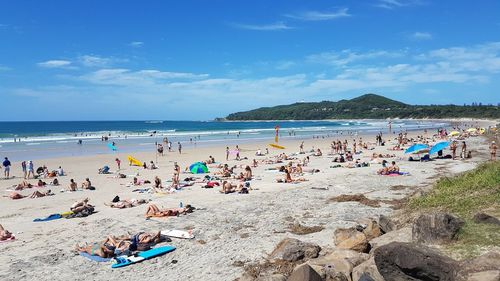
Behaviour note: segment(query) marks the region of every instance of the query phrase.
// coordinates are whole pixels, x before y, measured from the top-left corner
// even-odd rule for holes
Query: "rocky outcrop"
[[[376,267],[383,278],[387,280],[412,280],[441,281],[453,281],[457,279],[459,264],[454,260],[440,254],[434,250],[419,244],[409,243],[394,242],[389,244],[382,246],[375,250],[373,255]]]
[[[379,225],[376,220],[370,219],[364,219],[359,221],[359,222],[363,229],[362,231],[365,235],[368,241],[381,235],[382,235],[382,231]]]
[[[340,228],[334,231],[334,236],[335,244],[338,248],[342,249],[346,249],[353,250],[359,252],[368,252],[369,248],[368,240],[366,236],[363,232],[353,226],[352,228]]]
[[[334,278],[340,278],[337,273],[340,273],[346,276],[346,280],[351,281],[350,277],[354,267],[355,267],[368,259],[369,255],[364,253],[360,253],[352,250],[340,249],[334,249],[333,252],[327,254],[321,257],[314,259],[309,260],[307,263],[311,265],[318,273],[328,279],[327,277],[338,276]]]
[[[287,281],[323,281],[323,279],[312,267],[307,264],[303,264],[294,269],[294,270],[288,278]]]
[[[460,271],[459,275],[464,277],[466,281],[467,280],[480,280],[484,281],[495,280],[497,281],[500,280],[500,252],[494,251],[482,255],[473,259],[467,260],[462,262],[460,267]]]
[[[389,217],[382,215],[380,215],[378,221],[379,226],[382,232],[383,233],[387,233],[392,231],[396,229],[396,225],[395,224]]]
[[[489,224],[500,225],[500,220],[497,218],[492,216],[485,213],[476,213],[473,218],[474,222],[479,223],[485,223]]]
[[[392,231],[369,241],[370,247],[372,252],[377,248],[384,245],[388,244],[392,242],[412,242],[412,228],[410,227],[405,227],[394,231]]]
[[[449,214],[445,213],[433,213],[431,214],[423,214],[418,218],[413,226],[412,232],[413,240],[417,242],[434,243],[445,243],[455,239],[457,234],[459,230],[463,225],[464,221],[459,218]]]
[[[361,279],[362,277],[368,280],[379,281],[385,281],[384,277],[380,274],[375,263],[374,258],[373,256],[366,261],[360,264],[353,269],[352,275],[352,279],[353,281],[357,281]],[[367,279],[370,278],[372,279]]]
[[[269,258],[271,260],[282,260],[290,262],[294,262],[305,259],[309,259],[317,257],[322,248],[318,245],[313,243],[308,243],[301,241],[297,239],[290,238],[286,238],[279,243],[270,255]]]

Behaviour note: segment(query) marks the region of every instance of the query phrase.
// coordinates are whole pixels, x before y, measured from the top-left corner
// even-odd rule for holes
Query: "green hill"
[[[452,105],[410,105],[375,94],[367,94],[348,100],[341,100],[337,102],[326,101],[318,102],[310,102],[296,103],[288,105],[282,105],[271,107],[264,107],[248,111],[229,114],[225,119],[234,121],[239,120],[310,120],[333,119],[374,119],[397,118],[481,118],[497,119],[500,118],[500,110],[499,106],[491,105],[466,105],[462,106]]]

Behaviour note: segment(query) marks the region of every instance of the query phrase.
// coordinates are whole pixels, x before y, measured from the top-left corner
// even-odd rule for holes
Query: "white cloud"
[[[250,24],[232,24],[233,26],[237,28],[250,30],[263,31],[271,31],[286,30],[293,29],[293,27],[287,25],[283,22],[276,22],[276,23],[260,25]]]
[[[414,40],[420,41],[425,40],[429,40],[433,38],[432,34],[427,32],[416,32],[412,34],[411,34],[410,38]]]
[[[71,63],[71,61],[65,60],[48,60],[48,61],[37,63],[38,66],[46,68],[66,68],[70,67]]]
[[[296,65],[296,63],[292,61],[281,61],[277,63],[275,67],[278,70],[286,70],[291,68],[292,67]]]
[[[113,57],[105,57],[94,55],[84,55],[77,58],[78,62],[87,67],[108,67],[114,64],[119,63],[123,63],[129,61],[126,59],[121,59]]]
[[[348,13],[348,8],[341,8],[336,11],[332,12],[309,11],[293,14],[288,14],[284,16],[286,16],[295,19],[307,21],[320,21],[331,20],[344,17],[349,17],[352,15]]]
[[[128,45],[132,47],[137,48],[142,47],[144,44],[144,42],[138,41],[132,41],[134,42],[130,42]]]
[[[313,54],[306,57],[306,62],[315,63],[327,64],[337,66],[345,66],[353,62],[366,60],[384,57],[387,58],[395,58],[403,56],[403,52],[399,51],[394,52],[382,51],[371,51],[364,53],[355,52],[348,49],[340,51],[333,51],[325,52],[317,54]]]
[[[7,71],[11,70],[11,68],[3,65],[0,65],[0,71]]]
[[[418,0],[378,0],[375,4],[374,6],[381,8],[388,9],[392,9],[410,6],[422,5],[423,3],[422,1]]]

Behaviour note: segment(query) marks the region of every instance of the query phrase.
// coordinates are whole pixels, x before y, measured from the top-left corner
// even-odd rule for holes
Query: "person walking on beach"
[[[172,150],[172,142],[170,141],[167,142],[168,150],[170,153]]]
[[[236,158],[235,159],[239,161],[240,159],[240,150],[238,145],[236,145]]]
[[[28,163],[27,171],[27,175],[26,178],[29,179],[30,175],[34,177],[34,165],[31,159]]]
[[[119,171],[121,168],[121,160],[118,158],[116,158],[115,161],[117,165]]]
[[[461,158],[464,158],[464,160],[467,156],[466,151],[467,153],[467,146],[465,141],[462,142],[461,153]]]
[[[496,160],[496,156],[497,146],[495,141],[492,141],[490,147],[489,145],[490,151],[490,157],[491,155],[490,159],[491,161],[495,161]]]
[[[22,161],[21,166],[22,166],[23,178],[26,179],[27,173],[27,166],[26,161]]]
[[[300,151],[300,153],[304,153],[304,141],[302,141],[299,147]]]
[[[450,148],[452,152],[452,158],[454,161],[456,157],[456,153],[457,145],[456,141],[453,141],[450,146]]]
[[[7,159],[9,158],[5,157],[3,162],[2,164],[4,168],[4,175],[7,180],[10,176],[10,170],[11,162]]]
[[[182,152],[182,146],[180,142],[178,142],[178,149],[180,155]]]
[[[226,161],[228,161],[229,155],[230,154],[229,147],[226,147]]]

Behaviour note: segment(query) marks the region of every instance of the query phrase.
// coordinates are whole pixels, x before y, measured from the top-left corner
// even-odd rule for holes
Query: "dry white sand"
[[[206,159],[212,154],[217,161],[225,163],[225,147],[202,148],[186,150],[182,155],[172,152],[159,159],[160,169],[152,171],[126,165],[126,155],[103,155],[88,157],[49,159],[35,163],[35,168],[44,164],[54,170],[61,164],[69,175],[59,178],[63,187],[67,186],[70,178],[74,178],[79,184],[89,176],[97,191],[81,191],[70,193],[59,193],[60,188],[52,188],[57,195],[45,198],[13,200],[4,197],[0,198],[0,224],[16,234],[17,241],[0,244],[0,280],[233,280],[241,275],[243,269],[233,264],[237,261],[247,262],[254,261],[266,256],[282,238],[291,237],[318,243],[323,247],[333,247],[333,231],[339,227],[352,226],[357,219],[393,212],[389,205],[383,204],[377,209],[354,202],[336,203],[328,202],[329,198],[342,194],[362,193],[371,199],[394,199],[403,198],[418,188],[430,185],[440,174],[461,172],[473,168],[487,156],[487,145],[482,137],[467,139],[469,148],[473,150],[473,158],[466,160],[439,160],[425,163],[396,160],[402,171],[407,171],[411,175],[392,177],[375,175],[380,165],[361,168],[330,168],[333,159],[328,155],[330,139],[305,140],[305,148],[320,147],[326,156],[321,157],[311,157],[309,168],[321,169],[320,173],[304,175],[309,181],[298,184],[276,184],[275,179],[284,175],[263,170],[276,165],[262,165],[252,170],[261,179],[252,181],[253,190],[248,194],[221,194],[218,189],[202,189],[200,183],[176,193],[162,196],[151,194],[138,194],[130,191],[135,188],[125,186],[131,179],[117,179],[109,175],[98,175],[96,170],[106,164],[115,169],[114,157],[122,159],[122,173],[129,175],[140,172],[139,178],[152,180],[156,174],[164,180],[171,178],[173,171],[173,162],[178,161],[183,168],[193,162]],[[121,269],[111,269],[110,263],[97,263],[76,255],[73,250],[76,243],[103,241],[106,236],[147,231],[158,231],[163,229],[191,229],[196,236],[195,240],[183,240],[175,239],[170,243],[178,249],[167,255]],[[114,209],[104,206],[116,195],[124,198],[145,198],[160,206],[177,207],[180,202],[203,208],[185,216],[146,220],[144,216],[146,205],[128,209]],[[40,223],[31,222],[34,218],[67,211],[72,202],[88,197],[98,212],[86,218],[64,219]],[[323,226],[324,230],[312,234],[299,236],[287,232],[289,225],[295,221],[308,226]],[[265,149],[266,143],[242,144],[242,156],[250,159],[242,161],[229,160],[229,165],[249,164],[257,148]],[[4,191],[20,181],[19,163],[14,163],[13,173],[19,178],[0,181],[0,190],[5,196],[9,193]],[[362,161],[368,161],[373,152],[394,153],[399,157],[404,156],[402,151],[390,151],[387,146],[364,152],[361,156]],[[286,153],[297,152],[300,140],[284,142]],[[142,153],[133,156],[143,161],[154,160],[154,153]],[[272,156],[284,151],[270,149]],[[317,190],[310,187],[328,187],[328,190]],[[366,140],[373,142],[374,136],[364,136]],[[35,189],[20,192],[27,195]],[[394,186],[401,186],[396,190],[390,190]],[[180,178],[191,176],[183,173]]]

